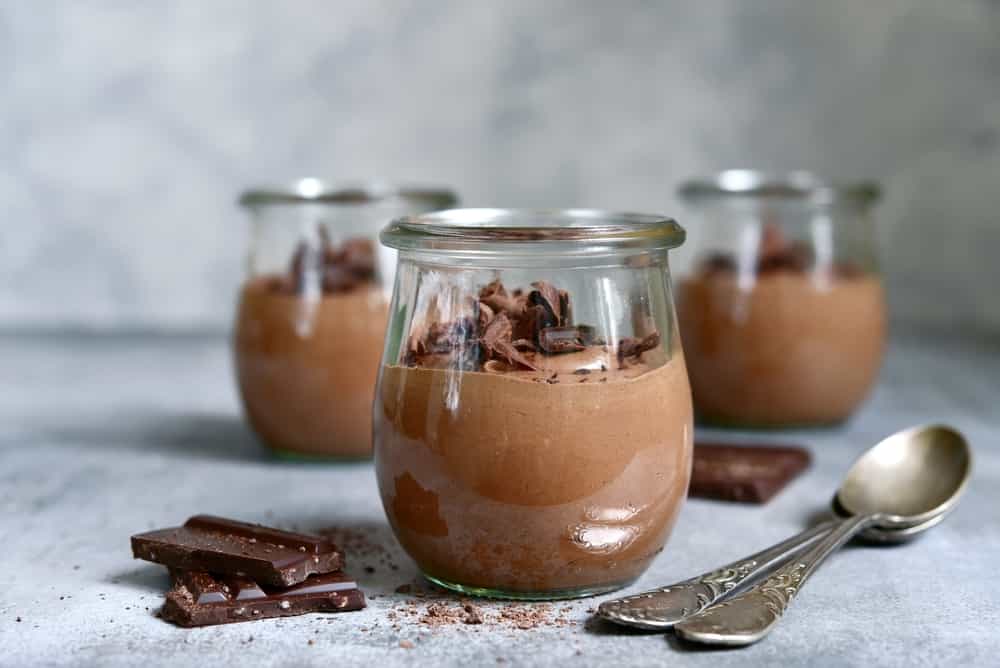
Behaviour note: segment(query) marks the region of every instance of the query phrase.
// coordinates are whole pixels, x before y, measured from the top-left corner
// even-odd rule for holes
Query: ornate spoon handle
[[[767,579],[746,592],[712,606],[703,612],[676,625],[675,632],[684,639],[707,644],[737,646],[749,645],[765,637],[778,621],[791,601],[817,567],[830,555],[857,533],[873,523],[874,516],[856,516],[840,521],[820,542],[800,556],[789,561]]]
[[[701,612],[717,601],[724,598],[742,585],[766,573],[774,566],[807,547],[830,532],[837,524],[834,520],[816,526],[757,553],[709,572],[678,583],[622,598],[604,602],[599,606],[598,615],[615,623],[646,629],[666,629]]]

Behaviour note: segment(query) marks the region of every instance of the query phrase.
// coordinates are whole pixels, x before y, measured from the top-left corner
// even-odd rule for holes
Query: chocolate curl
[[[500,280],[494,280],[480,290],[479,301],[490,308],[493,312],[498,313],[504,312],[512,319],[520,318],[523,314],[526,306],[524,297],[517,295],[509,295]]]
[[[643,353],[660,345],[660,333],[656,331],[640,339],[633,337],[628,337],[620,340],[618,344],[617,355],[619,368],[625,368],[626,364],[626,360],[637,362]]]
[[[563,325],[563,312],[562,305],[563,301],[559,291],[550,283],[543,281],[539,281],[531,284],[535,289],[528,296],[528,302],[531,304],[541,306],[545,309],[545,317],[541,327],[550,327]],[[568,296],[566,300],[568,306]]]
[[[492,319],[483,332],[480,341],[487,352],[488,356],[500,358],[512,366],[537,371],[536,367],[521,353],[515,348],[512,342],[512,324],[506,314],[501,312]]]

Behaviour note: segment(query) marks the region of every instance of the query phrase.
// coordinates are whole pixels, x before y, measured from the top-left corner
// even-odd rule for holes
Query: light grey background
[[[803,167],[842,177],[876,177],[889,193],[879,212],[896,326],[1000,330],[1000,220],[1000,3],[988,0],[807,2],[785,1],[612,2],[555,0],[350,2],[190,0],[145,3],[66,0],[0,1],[0,327],[150,327],[226,329],[244,253],[245,222],[232,204],[239,188],[251,183],[311,174],[335,179],[384,178],[452,185],[473,205],[581,205],[661,211],[684,217],[671,193],[676,182],[692,174],[730,166]]]

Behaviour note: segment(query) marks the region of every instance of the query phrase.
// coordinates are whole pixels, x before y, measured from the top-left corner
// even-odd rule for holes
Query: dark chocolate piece
[[[258,582],[274,586],[288,586],[301,582],[312,574],[336,571],[344,567],[344,555],[335,544],[321,537],[283,531],[206,515],[199,515],[189,519],[184,526],[153,531],[132,536],[131,540],[134,557],[162,564],[175,569],[204,571],[249,577]]]
[[[539,329],[547,327],[555,327],[563,325],[563,316],[562,305],[568,302],[568,297],[565,301],[560,293],[551,283],[539,281],[531,284],[535,289],[529,293],[528,300],[530,304],[540,306],[544,309],[543,316],[540,322]]]
[[[546,327],[539,332],[538,341],[539,348],[543,351],[550,354],[555,354],[585,350],[584,338],[578,327]]]
[[[186,571],[172,570],[173,588],[168,592],[160,615],[164,620],[186,627],[213,625],[248,621],[259,619],[299,615],[312,612],[338,612],[358,610],[365,607],[364,596],[355,583],[341,572],[313,575],[297,585],[279,588],[259,585],[251,579],[243,576],[217,576],[204,571]]]
[[[811,455],[805,448],[793,446],[731,445],[699,442],[695,444],[689,496],[695,497],[762,504],[767,502],[811,464]]]
[[[642,338],[628,337],[620,340],[618,345],[617,352],[619,367],[624,369],[626,360],[638,361],[640,357],[643,353],[656,347],[660,344],[660,335],[658,331],[655,331],[650,334]]]
[[[289,276],[295,292],[302,293],[306,287],[307,268],[312,270],[319,278],[320,288],[326,294],[347,291],[364,282],[372,282],[375,278],[375,253],[372,241],[364,238],[349,239],[339,246],[332,244],[324,228],[320,228],[320,246],[316,247],[303,242],[299,243],[290,263]]]

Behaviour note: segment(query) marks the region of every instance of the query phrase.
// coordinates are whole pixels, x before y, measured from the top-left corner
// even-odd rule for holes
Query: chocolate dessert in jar
[[[474,595],[529,599],[567,598],[614,590],[634,580],[663,548],[686,495],[691,469],[693,412],[685,363],[676,329],[666,252],[683,242],[684,232],[674,221],[656,216],[583,210],[535,211],[465,209],[399,219],[382,231],[381,242],[400,251],[391,315],[374,407],[374,442],[377,479],[385,511],[398,540],[429,580],[456,591]]]
[[[454,204],[455,196],[445,190],[377,186],[333,188],[315,179],[303,179],[290,187],[248,190],[240,197],[240,204],[248,210],[252,224],[248,277],[241,290],[234,328],[234,355],[239,389],[247,419],[261,440],[277,454],[299,458],[326,459],[357,459],[371,456],[371,405],[387,319],[394,254],[377,244],[378,229],[396,216],[448,207]]]
[[[685,183],[678,192],[692,210],[689,240],[678,287],[678,312],[698,421],[725,426],[773,428],[835,424],[847,418],[865,398],[877,379],[886,339],[886,309],[882,283],[877,266],[875,232],[870,210],[879,197],[875,184],[832,185],[804,172],[778,176],[747,170],[729,170],[710,178]]]

